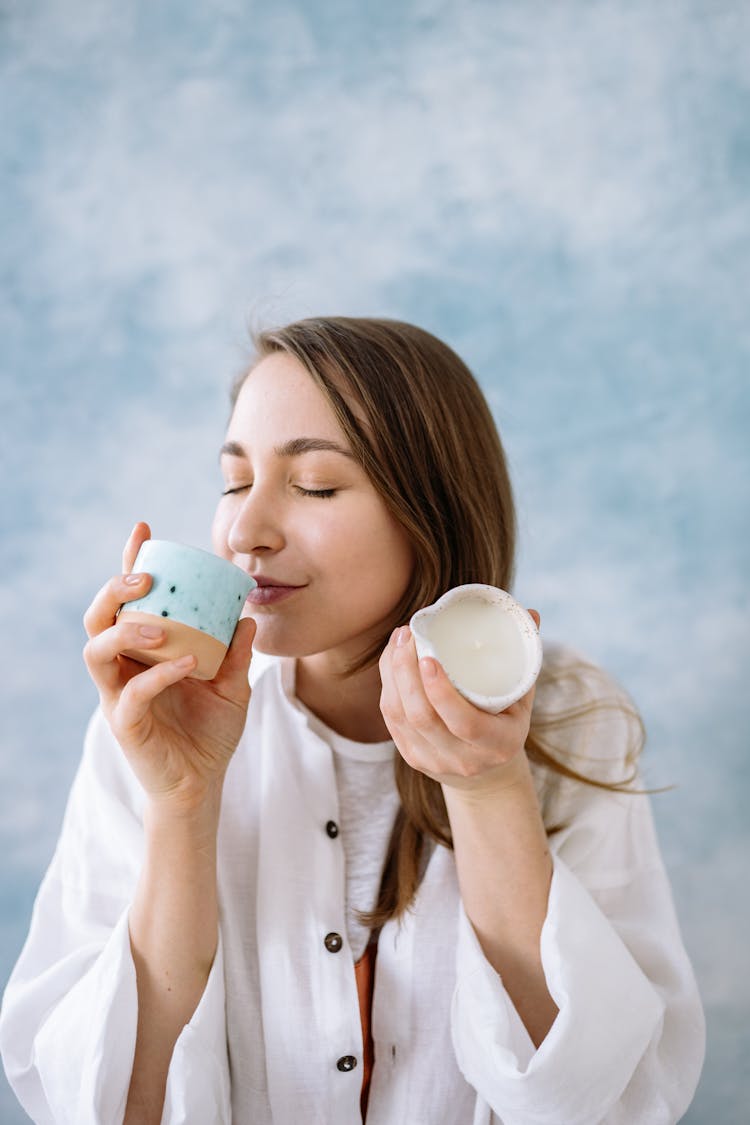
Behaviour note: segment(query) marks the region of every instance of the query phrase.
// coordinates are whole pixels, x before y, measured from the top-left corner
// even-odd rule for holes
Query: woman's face
[[[270,654],[304,656],[326,652],[348,662],[360,656],[378,638],[407,587],[413,567],[413,552],[405,534],[354,457],[327,399],[298,361],[282,352],[267,356],[254,368],[242,387],[228,429],[221,460],[225,491],[218,505],[212,531],[214,551],[253,576],[260,585],[250,594],[245,612],[258,623],[254,648]]]

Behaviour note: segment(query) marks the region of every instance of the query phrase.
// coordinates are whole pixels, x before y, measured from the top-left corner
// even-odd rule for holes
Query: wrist
[[[184,788],[155,796],[149,796],[144,812],[144,826],[148,836],[156,837],[173,836],[188,839],[192,837],[206,842],[217,837],[223,787],[223,779],[205,786]]]
[[[443,793],[447,803],[473,805],[496,801],[505,797],[512,797],[520,790],[533,789],[533,780],[525,750],[521,751],[508,761],[472,778],[458,778],[442,782]]]

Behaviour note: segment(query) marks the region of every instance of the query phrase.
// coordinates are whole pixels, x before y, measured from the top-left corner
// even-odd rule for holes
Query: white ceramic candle
[[[457,690],[480,709],[494,713],[505,710],[529,691],[538,676],[542,660],[542,644],[536,624],[528,612],[507,592],[495,587],[481,584],[468,584],[451,589],[435,603],[412,615],[410,624],[419,657],[432,656],[438,661]]]
[[[124,655],[149,665],[189,654],[196,656],[197,665],[192,675],[198,679],[212,679],[221,665],[249,592],[257,583],[234,564],[203,550],[168,541],[149,539],[142,544],[134,565],[134,572],[150,573],[153,581],[147,594],[121,607],[119,618],[141,624],[160,625],[165,631],[165,641],[156,649],[129,648]]]

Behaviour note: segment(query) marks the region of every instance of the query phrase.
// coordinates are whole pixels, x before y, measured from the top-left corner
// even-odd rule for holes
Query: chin
[[[259,622],[259,626],[253,641],[253,650],[264,655],[280,657],[304,657],[319,651],[317,647],[303,644],[293,638],[269,635],[269,631],[262,629]]]

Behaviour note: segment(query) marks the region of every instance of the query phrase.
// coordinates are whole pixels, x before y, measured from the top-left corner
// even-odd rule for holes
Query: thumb
[[[225,657],[214,679],[215,684],[225,689],[247,683],[248,672],[252,656],[252,644],[256,630],[256,623],[252,618],[248,617],[239,620]]]

